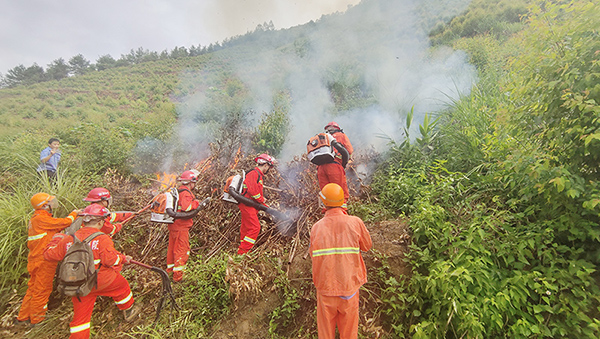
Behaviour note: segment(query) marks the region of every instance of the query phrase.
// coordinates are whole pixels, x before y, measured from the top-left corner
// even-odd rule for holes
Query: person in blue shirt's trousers
[[[59,139],[55,138],[51,138],[48,142],[48,147],[42,150],[40,154],[40,159],[41,163],[37,170],[41,175],[44,171],[51,182],[54,181],[56,174],[59,161],[61,157],[61,153],[59,149],[60,145]]]

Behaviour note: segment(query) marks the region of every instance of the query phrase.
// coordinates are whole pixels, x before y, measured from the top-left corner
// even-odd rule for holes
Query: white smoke
[[[410,135],[417,136],[418,127],[426,113],[434,114],[462,94],[468,94],[475,78],[475,69],[468,64],[465,53],[447,48],[431,49],[426,32],[432,29],[431,18],[444,15],[448,17],[463,10],[469,2],[464,0],[363,0],[360,4],[350,8],[346,13],[324,16],[316,23],[311,23],[284,31],[269,31],[253,36],[247,36],[248,44],[227,49],[215,54],[213,68],[217,66],[232,70],[250,92],[250,100],[237,104],[252,115],[247,118],[248,127],[254,127],[260,120],[260,115],[273,109],[273,96],[277,91],[286,90],[291,96],[290,118],[292,127],[279,158],[285,162],[305,152],[306,141],[312,136],[322,131],[326,123],[333,120],[339,123],[355,147],[355,152],[373,147],[382,152],[389,141],[401,139],[407,113],[414,107],[414,119]],[[216,81],[200,72],[187,74],[181,85],[190,92],[178,98],[177,111],[179,115],[181,140],[194,144],[199,155],[208,149],[206,145],[213,139],[210,126],[216,122],[206,117],[207,94]],[[371,95],[369,106],[338,111],[327,86],[328,81],[341,79],[347,82],[361,84],[362,92]],[[444,2],[454,9],[456,13],[441,13],[439,4]],[[428,19],[421,17],[419,13],[427,13]]]

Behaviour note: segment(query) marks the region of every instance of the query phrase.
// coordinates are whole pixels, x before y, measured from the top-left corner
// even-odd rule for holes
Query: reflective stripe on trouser
[[[318,339],[335,339],[335,334],[336,324],[341,338],[348,339],[357,339],[359,316],[359,293],[357,292],[352,298],[345,300],[337,296],[324,296],[317,291],[317,315]]]
[[[89,338],[90,328],[90,322],[95,301],[97,296],[104,296],[111,297],[120,310],[124,310],[130,308],[133,304],[134,300],[127,280],[118,273],[115,280],[107,286],[99,290],[94,288],[87,296],[78,298],[74,297],[72,298],[74,314],[72,322],[70,323],[71,339],[84,339]]]
[[[173,281],[180,281],[183,277],[187,261],[189,257],[190,250],[189,237],[189,230],[169,230],[169,239],[167,255],[167,271],[173,272]]]
[[[330,164],[318,165],[317,173],[319,184],[320,191],[325,185],[329,183],[335,183],[341,186],[343,190],[344,194],[344,209],[349,198],[349,194],[346,177],[345,170],[340,164],[336,163],[328,163]]]
[[[258,237],[261,228],[260,223],[258,217],[258,210],[252,207],[247,206],[243,204],[238,204],[241,214],[240,242],[237,254],[243,254],[248,252],[253,247],[255,242]]]
[[[36,265],[28,265],[33,268],[30,272],[29,270],[30,277],[27,291],[23,299],[17,319],[21,321],[29,320],[33,325],[44,320],[47,309],[48,300],[53,288],[53,281],[58,263],[45,261],[40,257],[41,261]]]

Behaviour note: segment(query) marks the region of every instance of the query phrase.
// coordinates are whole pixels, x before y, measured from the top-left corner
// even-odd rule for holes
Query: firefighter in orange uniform
[[[23,299],[19,314],[18,313],[17,320],[23,322],[28,321],[32,324],[36,324],[44,320],[47,309],[47,303],[53,287],[53,281],[55,274],[57,263],[51,263],[44,260],[43,256],[43,252],[46,246],[55,233],[59,232],[69,226],[77,216],[78,211],[74,210],[65,218],[53,218],[52,214],[52,210],[58,206],[56,198],[46,193],[37,193],[30,200],[31,204],[35,210],[28,226],[28,239],[27,244],[29,251],[27,269],[29,273],[30,277],[27,291]]]
[[[320,191],[320,198],[327,209],[323,218],[313,225],[310,236],[310,250],[312,261],[312,271],[313,279],[317,292],[317,322],[319,339],[334,339],[337,324],[341,339],[357,338],[359,315],[359,288],[367,281],[366,268],[360,251],[368,251],[372,245],[370,235],[362,220],[355,216],[350,216],[344,213],[341,207],[344,201],[344,194],[342,188],[337,184],[329,183]]]
[[[134,214],[134,212],[110,212],[110,214],[105,220],[103,226],[100,231],[112,237],[112,236],[121,230],[122,226],[120,222],[125,220]],[[108,209],[112,203],[112,197],[107,189],[100,187],[98,187],[91,190],[88,194],[83,200],[94,204],[98,204]]]
[[[181,182],[181,186],[178,189],[177,211],[168,208],[166,212],[174,218],[174,222],[168,226],[169,230],[169,239],[167,257],[167,272],[173,272],[173,280],[177,282],[182,280],[188,258],[190,254],[189,231],[193,225],[193,217],[197,215],[201,207],[199,202],[191,191],[195,187],[197,179],[197,174],[193,171],[189,170],[183,172],[177,180]]]
[[[336,154],[334,162],[318,166],[317,173],[320,189],[323,189],[324,186],[329,183],[335,183],[342,187],[344,194],[344,203],[342,207],[345,209],[347,207],[346,204],[349,198],[349,193],[345,171],[345,165],[342,160],[342,155],[335,147],[334,149]],[[350,156],[353,154],[353,148],[348,138],[344,133],[340,126],[335,122],[332,121],[325,126],[325,131],[333,136],[339,144],[340,143],[345,148]]]
[[[275,164],[275,159],[267,154],[262,154],[254,159],[257,165],[254,169],[248,172],[243,183],[241,195],[245,197],[253,200],[262,205],[266,206],[263,191],[263,178]],[[258,209],[239,202],[238,206],[241,213],[240,243],[237,254],[245,254],[253,247],[260,232],[261,226],[258,217]]]
[[[93,252],[96,269],[100,268],[97,276],[97,285],[88,295],[79,297],[72,297],[74,315],[70,325],[70,339],[77,339],[90,338],[90,322],[93,309],[97,296],[111,297],[119,309],[123,310],[125,321],[132,321],[140,310],[133,306],[134,301],[128,281],[120,273],[123,264],[130,263],[131,257],[118,252],[114,247],[112,240],[108,235],[102,234],[92,239],[89,244]],[[103,227],[105,218],[111,213],[103,206],[96,204],[91,204],[85,208],[82,214],[84,225],[74,235],[83,242],[89,236],[97,232]],[[49,243],[44,253],[44,258],[49,261],[61,261],[65,256],[69,247],[73,244],[73,237],[58,232]]]

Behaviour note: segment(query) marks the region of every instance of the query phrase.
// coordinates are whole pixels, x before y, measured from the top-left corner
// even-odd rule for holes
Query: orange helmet
[[[344,194],[343,190],[340,185],[334,183],[330,183],[325,185],[321,191],[319,195],[321,200],[325,206],[330,207],[341,207],[344,203]]]
[[[33,208],[37,210],[40,209],[47,204],[53,199],[56,197],[52,196],[46,193],[41,192],[34,194],[30,200],[30,202]]]
[[[105,200],[110,200],[111,198],[110,192],[106,189],[101,187],[98,187],[93,189],[88,193],[87,197],[83,199],[84,201],[93,202],[99,202]]]
[[[177,180],[185,182],[196,182],[197,180],[197,175],[194,171],[190,170],[186,170],[188,171],[184,171],[181,175]]]
[[[258,165],[264,164],[266,163],[270,165],[270,166],[274,166],[276,162],[275,158],[274,158],[269,155],[265,153],[263,153],[256,157],[254,160]]]

